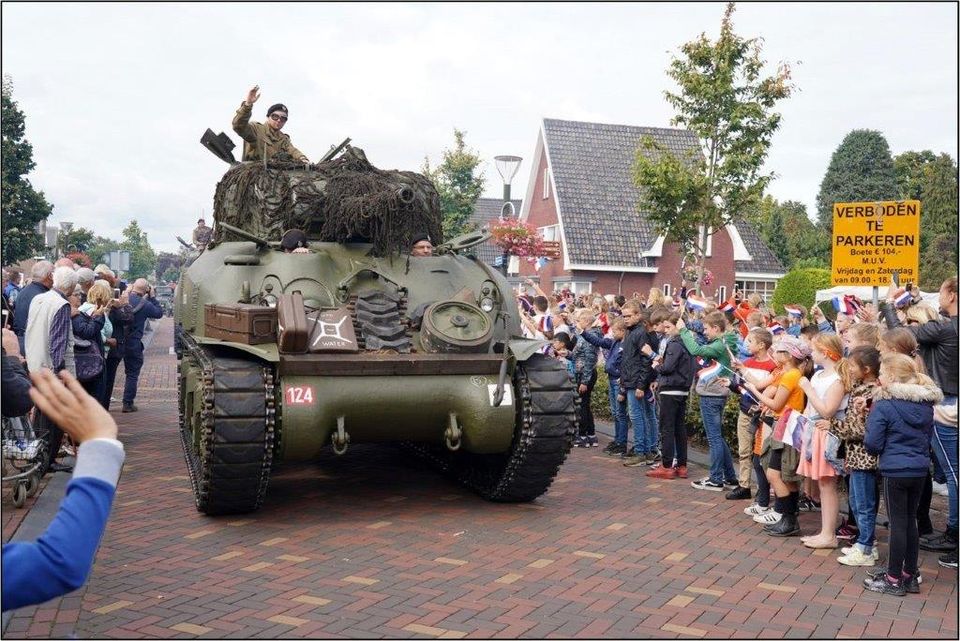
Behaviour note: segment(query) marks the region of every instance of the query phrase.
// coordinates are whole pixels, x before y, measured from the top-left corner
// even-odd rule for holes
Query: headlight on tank
[[[489,313],[493,311],[495,304],[493,299],[489,297],[483,297],[480,301],[480,308],[485,312]]]

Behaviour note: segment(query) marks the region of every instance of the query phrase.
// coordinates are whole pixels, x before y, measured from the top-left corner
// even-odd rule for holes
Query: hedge
[[[831,286],[831,271],[824,269],[809,268],[790,271],[778,282],[771,300],[772,305],[776,313],[781,314],[785,313],[784,304],[801,304],[809,310],[814,303],[817,290],[826,289]]]
[[[609,385],[607,376],[601,369],[598,373],[598,378],[591,397],[591,406],[595,419],[609,421],[613,420],[610,410],[608,396]],[[731,394],[726,405],[723,416],[722,433],[736,459],[737,443],[737,420],[739,412],[739,397]],[[688,401],[686,420],[687,434],[693,439],[706,443],[706,434],[700,417],[699,400],[696,394],[691,391]]]

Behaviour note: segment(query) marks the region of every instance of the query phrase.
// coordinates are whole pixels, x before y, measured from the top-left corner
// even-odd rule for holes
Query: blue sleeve
[[[792,325],[787,328],[787,334],[793,337],[799,337],[801,332],[801,325]]]
[[[155,300],[147,299],[146,310],[146,314],[148,318],[155,319],[159,319],[163,317],[163,313],[162,309],[159,304],[157,304]]]
[[[864,445],[868,453],[874,455],[878,455],[882,453],[885,447],[887,427],[887,422],[882,400],[874,403],[873,407],[869,413],[864,438]]]
[[[593,332],[588,331],[582,333],[581,336],[583,338],[589,343],[595,346],[605,349],[612,349],[615,343],[614,339],[602,337]]]
[[[42,602],[67,593],[82,586],[92,567],[94,558],[107,522],[116,488],[104,481],[90,476],[70,481],[58,512],[48,528],[35,542],[16,542],[4,544],[2,550],[2,606],[4,611]]]
[[[825,320],[819,323],[818,328],[821,333],[835,333],[834,327],[830,323],[830,322]]]

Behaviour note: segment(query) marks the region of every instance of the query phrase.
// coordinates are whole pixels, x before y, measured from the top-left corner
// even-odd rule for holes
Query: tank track
[[[465,452],[451,452],[444,447],[419,444],[407,444],[421,456],[488,500],[500,502],[523,502],[533,500],[546,492],[570,450],[577,431],[576,409],[579,401],[565,368],[554,360],[538,354],[518,365],[514,379],[514,389],[517,394],[517,423],[511,450],[503,454],[476,454]]]
[[[399,353],[410,353],[412,346],[412,338],[406,316],[407,302],[405,294],[393,295],[384,292],[377,291],[350,295],[348,306],[360,348],[368,351],[393,350]]]
[[[251,512],[259,508],[264,498],[269,480],[274,450],[276,405],[273,373],[270,367],[247,360],[214,356],[199,346],[188,334],[182,333],[180,339],[184,359],[189,359],[201,370],[200,451],[194,451],[190,417],[184,417],[185,401],[182,383],[179,392],[180,436],[198,511],[211,515]]]

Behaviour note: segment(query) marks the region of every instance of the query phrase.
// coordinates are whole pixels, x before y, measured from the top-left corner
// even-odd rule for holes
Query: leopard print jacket
[[[872,455],[867,452],[863,443],[869,408],[865,407],[857,412],[855,399],[862,398],[869,400],[874,398],[877,387],[875,383],[860,383],[850,393],[847,411],[843,419],[831,421],[830,431],[843,440],[846,448],[845,466],[849,470],[869,471],[878,469],[878,457]]]

